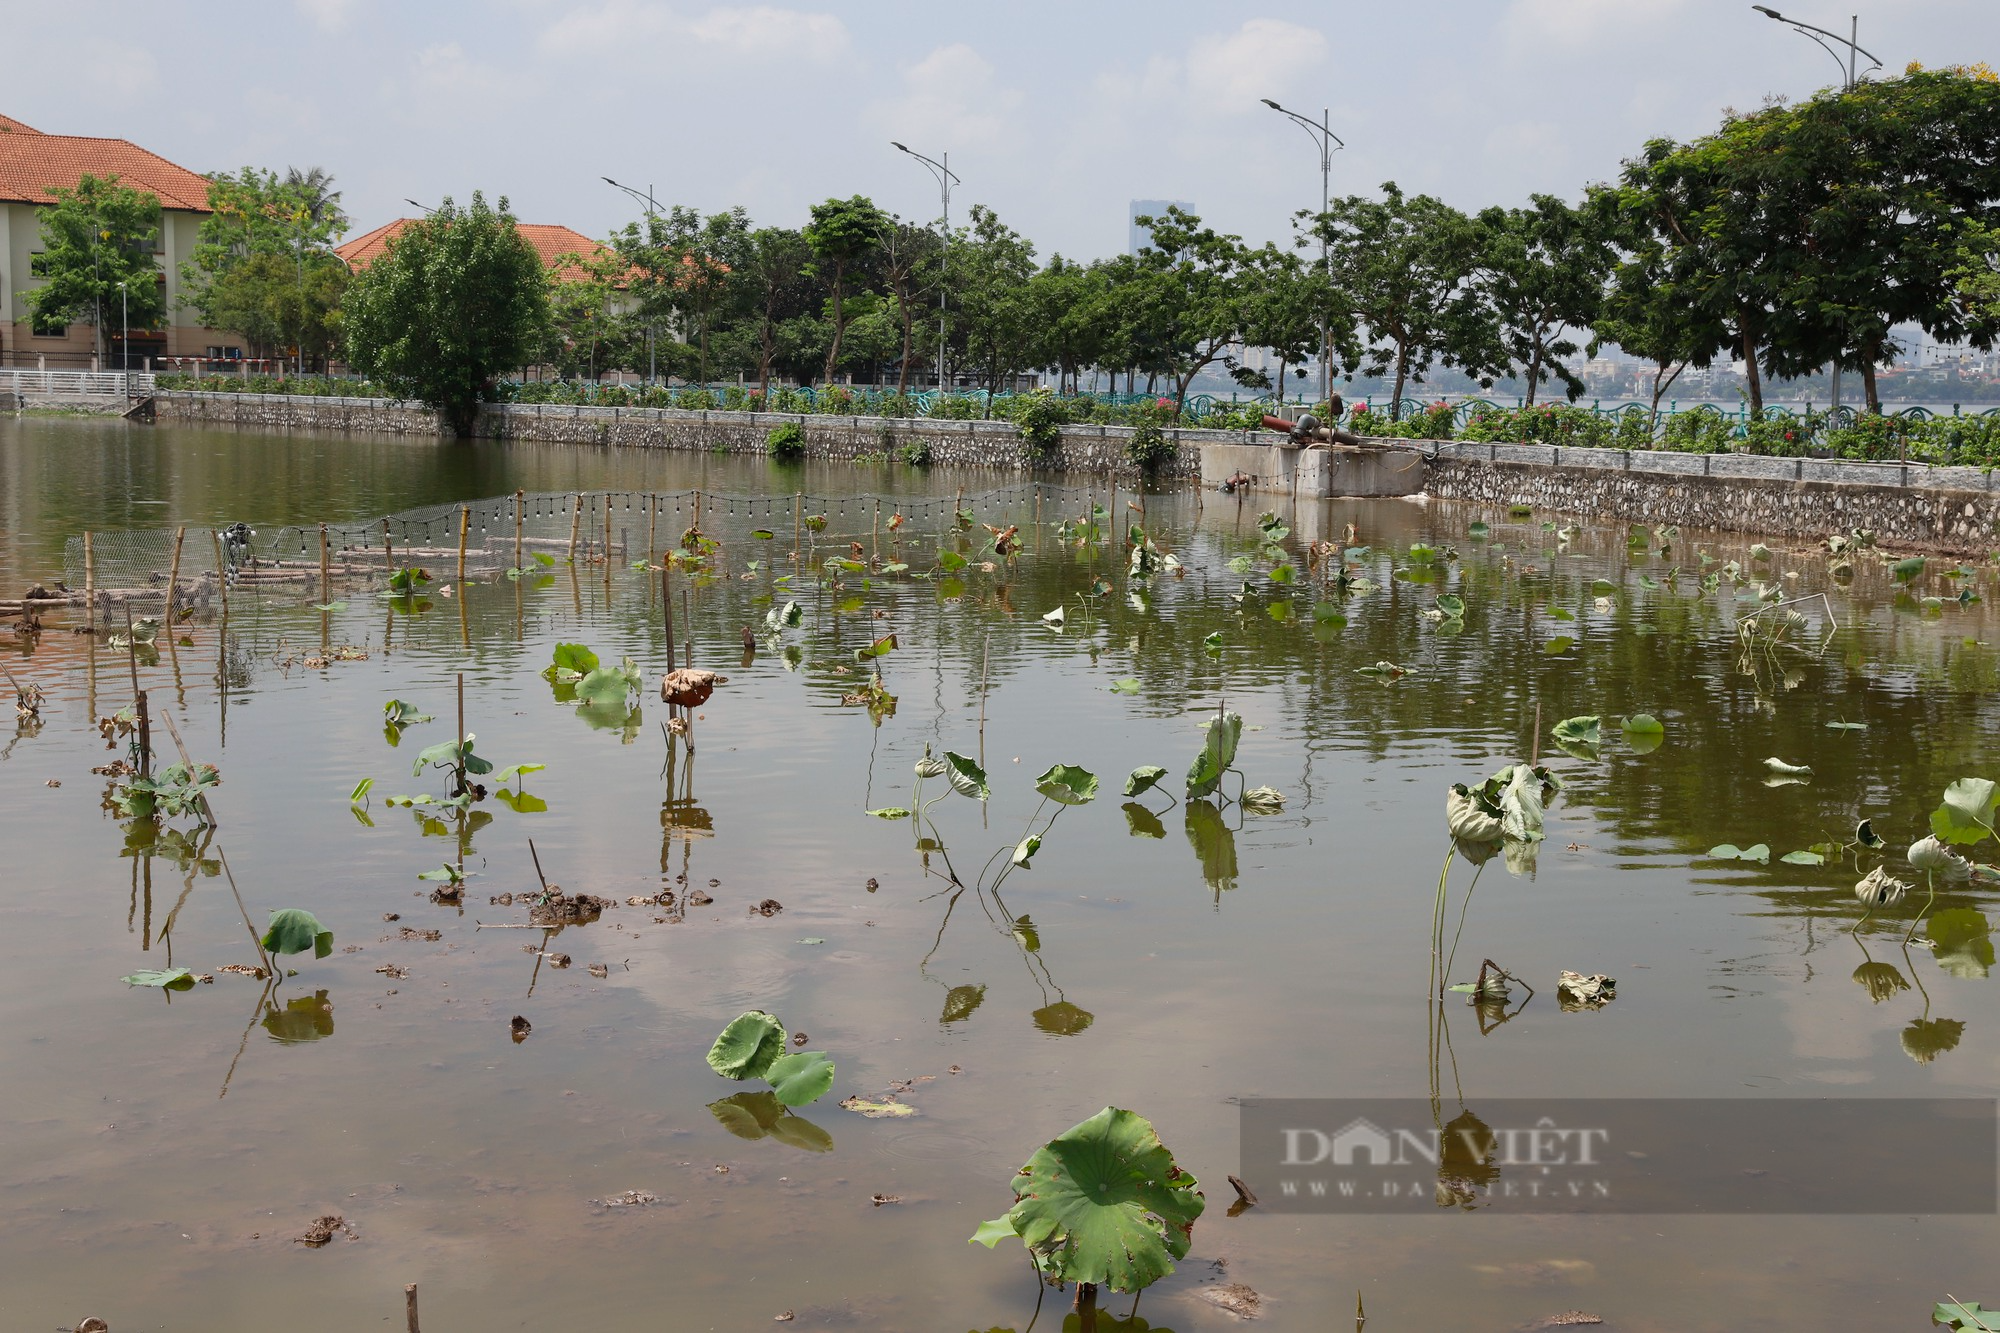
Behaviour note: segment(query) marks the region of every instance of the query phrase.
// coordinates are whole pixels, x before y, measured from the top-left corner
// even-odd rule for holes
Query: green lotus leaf
[[[945,755],[946,777],[953,790],[962,795],[983,801],[991,795],[986,772],[974,759],[948,750]]]
[[[330,953],[331,935],[312,914],[302,909],[285,908],[273,912],[261,945],[270,953],[288,955],[314,950],[316,957],[325,957]],[[325,946],[320,948],[323,937]]]
[[[1072,765],[1055,764],[1036,779],[1036,791],[1047,798],[1066,805],[1083,805],[1094,799],[1099,785],[1098,778],[1087,770]]]
[[[824,1052],[808,1051],[783,1055],[772,1061],[764,1076],[771,1085],[776,1098],[786,1106],[806,1105],[822,1096],[831,1088],[835,1074],[835,1064]]]
[[[786,1031],[775,1017],[763,1011],[748,1011],[731,1022],[716,1039],[706,1057],[710,1067],[723,1076],[738,1080],[763,1076],[785,1051]]]
[[[1095,1283],[1116,1292],[1136,1292],[1174,1271],[1174,1260],[1186,1257],[1193,1225],[1206,1205],[1193,1177],[1181,1170],[1148,1121],[1129,1111],[1108,1107],[1036,1151],[1011,1182],[1018,1200],[1006,1217],[1044,1275],[1061,1280]]]

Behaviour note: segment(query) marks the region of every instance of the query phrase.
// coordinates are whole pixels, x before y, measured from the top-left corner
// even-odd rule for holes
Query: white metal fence
[[[0,368],[0,392],[10,392],[24,397],[51,398],[106,397],[145,395],[153,392],[154,376],[148,373],[128,372],[49,371]]]

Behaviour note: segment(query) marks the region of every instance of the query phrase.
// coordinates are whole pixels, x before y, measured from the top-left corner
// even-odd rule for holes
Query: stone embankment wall
[[[932,462],[946,466],[1018,469],[1030,463],[1018,430],[1009,422],[911,419],[556,405],[506,404],[482,408],[476,437],[566,444],[749,454],[765,454],[768,432],[782,422],[796,422],[803,430],[808,456],[840,461],[890,453],[919,440],[929,445]],[[173,391],[153,396],[157,421],[224,423],[268,429],[301,428],[435,436],[441,431],[435,414],[416,404],[374,399]],[[1058,447],[1034,466],[1059,471],[1137,476],[1124,451],[1134,431],[1130,427],[1080,425],[1065,427]],[[1177,452],[1161,476],[1198,476],[1201,443],[1242,443],[1266,432],[1167,430]]]
[[[2000,547],[2000,489],[1991,470],[1977,468],[1721,454],[1711,455],[1440,441],[1435,447],[1427,493],[1435,497],[1497,505],[1529,504],[1537,510],[1656,525],[1671,524],[1813,540],[1859,528],[1875,531],[1884,546],[1925,549],[1961,555],[1985,555]]]

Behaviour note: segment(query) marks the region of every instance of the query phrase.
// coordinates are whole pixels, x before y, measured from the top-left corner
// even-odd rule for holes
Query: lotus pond
[[[1046,1263],[1083,1262],[1102,1218],[1054,1242],[1011,1184],[1065,1130],[1150,1160],[1152,1226],[1128,1209],[1123,1274],[1104,1278],[1100,1329],[1343,1328],[1359,1297],[1371,1329],[1522,1329],[1579,1310],[1620,1331],[1926,1327],[1935,1301],[2000,1301],[1994,1216],[1529,1216],[1450,1201],[1399,1216],[1298,1216],[1235,1203],[1238,1098],[1434,1096],[1445,1119],[1518,1096],[1690,1098],[1993,1097],[2000,1088],[1991,919],[1994,791],[1999,657],[1991,565],[1910,561],[1843,533],[1840,551],[1462,506],[1146,494],[995,476],[865,467],[787,469],[716,457],[0,419],[0,597],[61,576],[64,541],[81,531],[303,525],[534,490],[705,494],[696,549],[670,573],[676,655],[670,658],[658,558],[548,564],[482,577],[238,593],[130,647],[51,612],[33,634],[0,619],[0,661],[35,705],[0,735],[8,919],[13,940],[0,979],[0,1313],[8,1327],[321,1331],[396,1326],[411,1282],[427,1329],[1026,1329],[1040,1288],[1017,1233],[1041,1239]],[[150,786],[122,773],[136,673],[158,754]],[[1074,1292],[1047,1289],[1037,1328],[1063,1328]],[[682,713],[660,699],[669,666],[692,667]],[[1616,983],[1558,995],[1560,972]]]

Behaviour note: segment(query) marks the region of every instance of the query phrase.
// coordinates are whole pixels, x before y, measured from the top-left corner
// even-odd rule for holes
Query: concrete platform
[[[1365,442],[1359,446],[1317,445],[1299,450],[1276,445],[1205,443],[1201,445],[1201,478],[1203,486],[1214,489],[1239,472],[1252,478],[1248,489],[1255,493],[1282,494],[1306,500],[1333,497],[1401,497],[1422,492],[1431,470],[1423,452],[1403,444]]]

